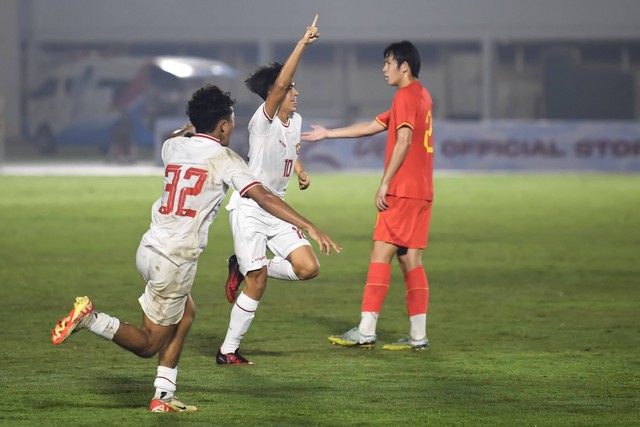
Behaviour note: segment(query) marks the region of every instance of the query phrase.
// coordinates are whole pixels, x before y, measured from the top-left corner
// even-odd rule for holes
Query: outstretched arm
[[[316,26],[318,15],[316,15],[314,21],[306,30],[303,36],[297,44],[292,52],[284,64],[265,102],[265,111],[268,116],[273,118],[277,112],[291,86],[292,80],[298,65],[306,46],[312,43],[319,38],[318,28]]]
[[[260,185],[256,185],[250,189],[244,194],[254,200],[262,208],[273,215],[300,228],[308,233],[310,237],[318,243],[321,251],[329,255],[332,248],[337,252],[340,252],[342,248],[337,244],[325,233],[314,225],[307,219],[298,213],[286,203]]]
[[[319,141],[324,139],[345,138],[353,138],[372,135],[386,130],[387,129],[375,119],[369,122],[361,122],[345,127],[333,129],[328,129],[319,125],[311,125],[312,131],[301,132],[301,140],[308,141]]]

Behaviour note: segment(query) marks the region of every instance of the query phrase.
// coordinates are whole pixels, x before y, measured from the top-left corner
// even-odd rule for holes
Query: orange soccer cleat
[[[54,345],[60,344],[66,340],[69,335],[76,331],[80,322],[93,312],[93,305],[90,299],[86,296],[83,297],[77,297],[73,308],[68,315],[59,320],[52,331],[52,335],[51,339]]]
[[[172,396],[164,399],[154,399],[150,402],[149,411],[159,413],[164,412],[196,412],[198,407],[187,405],[178,400],[176,396]]]

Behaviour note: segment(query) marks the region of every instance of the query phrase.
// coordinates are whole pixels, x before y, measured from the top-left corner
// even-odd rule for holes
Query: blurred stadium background
[[[633,0],[536,0],[406,0],[399,3],[379,0],[337,1],[291,1],[117,0],[106,2],[79,0],[1,0],[0,9],[0,105],[4,105],[2,157],[5,171],[14,163],[49,163],[88,160],[113,164],[156,164],[155,149],[168,129],[184,121],[184,105],[194,86],[210,80],[233,93],[240,123],[233,145],[242,154],[247,140],[241,126],[260,101],[243,86],[243,80],[258,65],[285,58],[315,13],[319,13],[320,41],[306,51],[296,79],[301,92],[300,108],[305,127],[314,122],[335,125],[370,117],[388,108],[394,92],[382,78],[382,50],[389,42],[405,39],[415,42],[422,55],[421,81],[430,89],[435,102],[437,168],[459,170],[555,170],[640,171],[640,24],[640,2]],[[376,169],[382,165],[383,137],[347,145],[334,141],[303,148],[303,159],[311,170]],[[196,73],[183,61],[212,60],[208,73]]]

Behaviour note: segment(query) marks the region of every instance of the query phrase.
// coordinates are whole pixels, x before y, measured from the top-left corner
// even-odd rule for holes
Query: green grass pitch
[[[87,332],[79,332],[59,347],[50,344],[50,329],[78,295],[90,295],[97,308],[138,326],[142,315],[137,300],[144,286],[135,268],[135,248],[149,224],[150,206],[162,190],[160,177],[0,177],[0,361],[0,425],[91,425],[394,426],[401,425],[466,426],[612,426],[639,425],[640,411],[640,175],[494,175],[438,176],[429,246],[423,255],[431,289],[428,331],[433,348],[425,352],[385,352],[380,346],[406,335],[408,328],[402,279],[397,264],[393,265],[392,285],[378,324],[378,348],[368,351],[339,348],[328,343],[326,337],[357,325],[375,214],[373,201],[379,174],[342,175],[316,174],[307,193],[291,186],[287,200],[344,246],[343,253],[321,256],[321,276],[308,282],[271,281],[253,324],[242,345],[243,354],[257,363],[254,367],[218,367],[213,357],[225,334],[231,305],[225,299],[226,260],[233,248],[224,208],[210,230],[209,246],[201,258],[193,294],[198,313],[182,355],[177,395],[200,408],[196,414],[150,414],[146,409],[153,392],[156,359],[141,359]]]

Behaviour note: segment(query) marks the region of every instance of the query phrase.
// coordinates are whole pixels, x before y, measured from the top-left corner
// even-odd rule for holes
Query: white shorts
[[[137,269],[143,277],[146,283],[145,292],[139,297],[139,302],[145,315],[155,324],[163,326],[173,325],[179,323],[183,316],[188,296],[194,283],[197,266],[197,262],[188,262],[179,266],[172,262],[168,258],[152,247],[141,244],[138,248],[136,256]]]
[[[229,210],[230,223],[234,241],[234,251],[238,261],[240,271],[244,276],[248,271],[259,270],[268,263],[266,251],[267,247],[275,256],[286,258],[291,252],[300,247],[306,245],[311,245],[299,228],[272,215],[261,208],[243,204]]]

